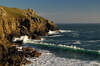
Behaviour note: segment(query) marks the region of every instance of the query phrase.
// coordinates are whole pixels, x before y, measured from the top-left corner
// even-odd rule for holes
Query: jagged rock
[[[31,39],[41,40],[41,37],[35,34],[32,34],[31,37]]]
[[[27,60],[26,61],[26,57],[38,57],[42,54],[38,52],[31,47],[27,47],[22,49],[22,51],[18,51],[18,49],[17,49],[15,44],[9,44],[8,46],[8,42],[6,46],[6,44],[1,44],[4,42],[1,43],[0,41],[0,66],[6,66],[4,65],[11,66],[22,66],[22,64],[30,64],[31,62]],[[5,41],[4,43],[6,43]]]
[[[23,48],[23,52],[25,56],[26,57],[38,57],[42,54],[38,52],[31,47],[26,47],[28,48]]]
[[[1,18],[0,16],[0,38],[5,38],[9,40],[10,41],[11,41],[13,37],[21,36],[22,35],[26,35],[31,36],[29,35],[35,34],[39,36],[40,35],[47,35],[47,34],[49,30],[56,30],[58,29],[56,25],[54,23],[49,21],[50,20],[47,20],[42,17],[37,15],[37,13],[33,10],[29,8],[30,9],[24,10],[23,10],[15,8],[1,7],[0,8],[0,15],[5,16],[7,17],[3,17]]]
[[[25,59],[26,61],[26,57],[38,57],[42,54],[38,52],[37,51],[32,49],[33,48],[26,48],[25,50],[25,47],[22,51],[18,51],[18,48],[17,50],[16,45],[17,43],[21,43],[20,41],[16,43],[13,43],[12,40],[13,38],[18,37],[25,35],[29,36],[30,38],[35,39],[41,40],[40,36],[48,35],[48,31],[51,30],[58,30],[58,27],[52,22],[40,16],[38,16],[38,15],[34,10],[30,9],[24,10],[16,8],[10,8],[2,6],[0,6],[0,64],[1,64],[0,66],[6,66],[4,65],[11,66],[21,66],[23,63]],[[29,63],[31,62],[26,62]]]
[[[7,16],[7,12],[3,9],[5,8],[0,7],[0,16],[5,17],[3,16]]]

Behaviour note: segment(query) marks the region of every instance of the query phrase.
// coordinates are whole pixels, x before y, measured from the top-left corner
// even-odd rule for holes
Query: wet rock
[[[31,39],[41,40],[41,37],[35,34],[33,34],[32,36],[31,34]]]
[[[26,57],[38,57],[42,54],[38,52],[31,47],[26,47],[28,48],[23,48],[23,52],[25,56]]]
[[[18,40],[13,43],[16,43],[16,45],[22,46],[23,42],[23,40]]]

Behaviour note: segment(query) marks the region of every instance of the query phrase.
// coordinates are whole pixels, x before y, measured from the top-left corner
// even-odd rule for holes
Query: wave
[[[67,32],[74,32],[71,30],[58,30],[62,33]]]
[[[63,47],[76,49],[82,49],[84,48],[79,48],[75,46],[69,46],[61,44],[56,45],[58,44],[48,43],[43,42],[44,38],[41,39],[43,40],[38,40],[28,39],[28,36],[21,36],[21,38],[18,38],[23,40],[23,43],[27,44],[25,43],[31,43],[44,45],[52,46]],[[17,39],[17,38],[16,37],[16,39]],[[40,43],[40,41],[41,41],[41,42]],[[78,42],[77,41],[77,43],[78,43]]]
[[[25,41],[29,40],[28,36],[24,35],[26,36],[17,37],[13,39],[14,42],[19,40],[23,40],[24,43]]]
[[[90,50],[85,50],[87,49],[77,47],[72,45],[73,46],[62,45],[64,44],[57,44],[59,45],[50,43],[39,42],[35,42],[33,41],[31,42],[27,43],[29,42],[25,43],[24,42],[24,46],[26,44],[31,44],[32,46],[36,46],[43,49],[50,50],[50,49],[56,52],[59,50],[59,51],[62,50],[64,50],[61,52],[65,52],[63,51],[67,52],[66,51],[74,53],[86,55],[91,56],[97,57],[100,56],[100,51]]]
[[[41,40],[29,39],[30,38],[26,35],[24,36],[18,37],[13,39],[13,42],[15,42],[19,40],[23,40],[23,43],[30,43],[31,42],[36,43],[46,40],[43,38],[41,38]]]
[[[59,37],[64,35],[52,35],[50,36],[46,36],[49,37]]]
[[[66,32],[74,32],[71,30],[61,30],[51,31],[51,29],[48,33],[49,35],[53,35]]]
[[[33,42],[24,42],[25,44],[32,43],[34,44],[32,45],[42,45],[49,46],[60,47],[67,48],[78,49],[83,50],[85,49],[81,48],[71,45],[73,46],[69,46],[60,44],[56,45],[58,44],[48,43],[41,42],[37,42],[31,41]]]
[[[90,50],[85,50],[87,49],[77,47],[72,45],[73,46],[62,45],[64,44],[58,44],[46,43],[42,42],[44,41],[43,37],[42,40],[37,40],[29,39],[28,36],[24,35],[26,36],[22,36],[18,38],[16,38],[12,41],[23,40],[23,45],[28,44],[32,44],[32,46],[36,45],[35,46],[43,47],[45,50],[47,47],[47,51],[48,49],[52,49],[55,50],[56,47],[57,51],[59,49],[66,51],[74,52],[78,53],[82,53],[91,55],[96,56],[100,55],[100,51]]]
[[[59,34],[59,33],[58,29],[57,31],[51,31],[51,29],[48,33],[48,35],[50,35]]]

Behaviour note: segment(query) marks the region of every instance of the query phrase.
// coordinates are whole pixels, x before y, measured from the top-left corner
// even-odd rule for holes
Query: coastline
[[[53,31],[58,30],[58,28],[54,23],[54,22],[44,18],[38,15],[34,10],[30,8],[26,9],[12,8],[7,7],[3,6],[0,6],[0,65],[3,66],[1,65],[6,66],[4,65],[9,66],[7,65],[12,66],[20,66],[27,63],[32,63],[25,58],[30,57],[38,57],[42,54],[40,53],[36,50],[35,50],[30,47],[25,47],[27,48],[22,47],[23,39],[26,37],[22,37],[20,36],[24,36],[27,35],[29,39],[42,40],[40,36],[46,36],[48,35],[48,31],[50,30]],[[13,42],[14,37],[15,38],[19,39],[21,37],[21,39],[17,41],[15,39],[15,42]]]

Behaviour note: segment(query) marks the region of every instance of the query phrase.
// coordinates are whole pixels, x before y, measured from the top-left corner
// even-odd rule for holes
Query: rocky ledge
[[[20,42],[16,43],[14,43],[12,42],[13,38],[18,37],[20,37],[26,35],[30,38],[33,39],[41,40],[40,36],[44,36],[48,35],[48,32],[51,31],[58,30],[58,28],[53,22],[46,19],[38,15],[34,10],[29,8],[30,9],[21,10],[23,9],[14,8],[10,8],[2,6],[0,6],[0,66],[21,66],[23,64],[27,63],[31,63],[30,61],[26,60],[26,57],[38,57],[42,54],[38,52],[32,48],[29,47],[25,48],[21,46],[20,47],[18,43]]]

